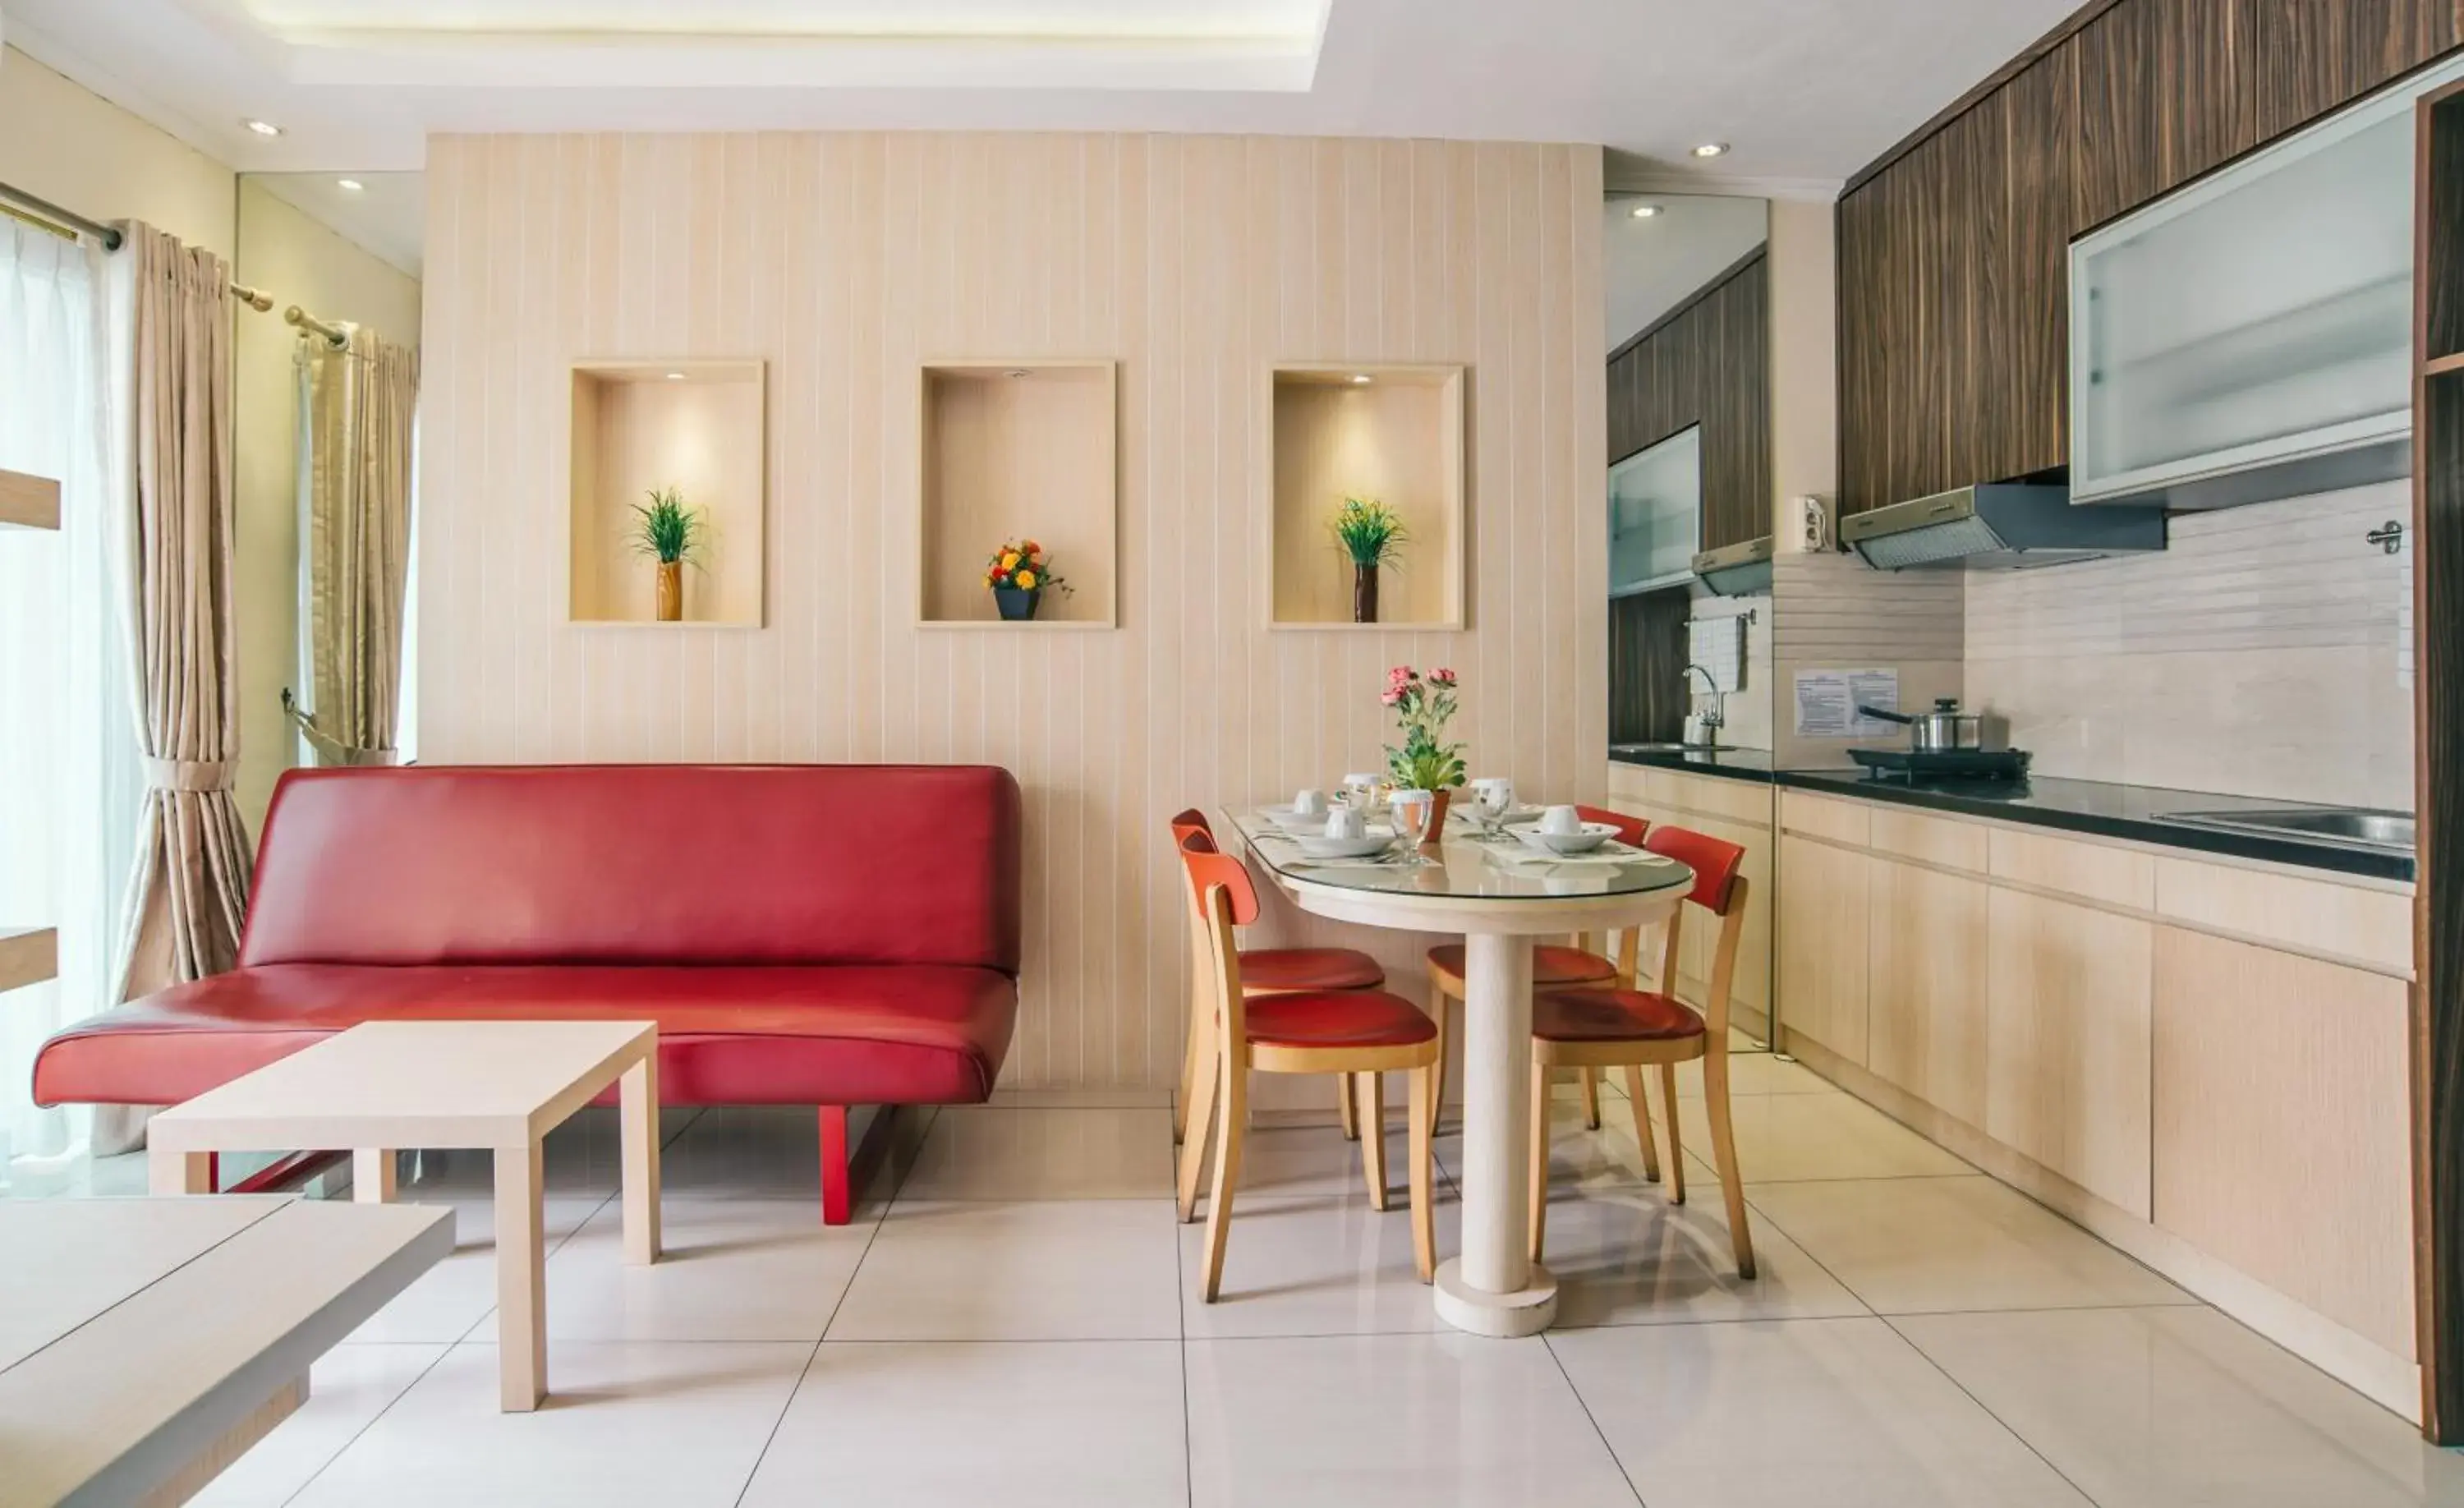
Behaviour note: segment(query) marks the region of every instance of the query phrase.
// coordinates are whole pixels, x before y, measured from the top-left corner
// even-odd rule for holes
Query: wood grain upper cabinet
[[[1875,1075],[1980,1130],[1987,1126],[1988,968],[1990,886],[1982,880],[1886,860],[1869,860],[1868,1067]]]
[[[1608,460],[1614,465],[1695,425],[1701,425],[1701,548],[1706,551],[1769,535],[1772,527],[1768,268],[1764,254],[1757,251],[1618,350],[1608,362]]]
[[[2075,50],[2077,164],[2070,230],[2081,231],[2145,203],[2255,144],[2252,0],[2125,0],[2084,27],[2067,46]],[[2317,0],[2297,0],[2289,9],[2326,11]]]
[[[2265,140],[2295,128],[2347,102],[2459,44],[2459,10],[2452,0],[2246,0],[2250,8],[2254,63],[2255,140]]]

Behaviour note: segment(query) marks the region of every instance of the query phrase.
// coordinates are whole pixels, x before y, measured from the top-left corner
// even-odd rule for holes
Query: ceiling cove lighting
[[[1363,385],[1371,383],[1374,379],[1368,374],[1354,374],[1349,379],[1352,383],[1357,385]]]
[[[242,122],[247,129],[255,135],[266,138],[277,138],[284,134],[282,126],[259,119],[248,119]]]
[[[1692,156],[1701,159],[1716,158],[1725,154],[1729,150],[1728,143],[1715,142],[1698,145],[1692,148]]]
[[[686,380],[686,374],[681,371],[670,371],[665,374],[666,381],[672,382],[681,382]]]
[[[338,186],[342,190],[356,193],[363,190],[364,186],[361,181],[350,178],[342,178],[338,180]]]
[[[1631,216],[1636,219],[1646,219],[1658,216],[1661,211],[1661,208],[1656,204],[1641,204],[1633,208],[1630,212]]]

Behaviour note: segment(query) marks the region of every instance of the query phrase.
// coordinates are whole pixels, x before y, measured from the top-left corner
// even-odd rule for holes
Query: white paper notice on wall
[[[1802,738],[1841,738],[1874,736],[1896,732],[1899,725],[1862,714],[1858,709],[1868,706],[1898,711],[1899,683],[1898,670],[1890,668],[1800,670],[1793,676],[1795,735]]]

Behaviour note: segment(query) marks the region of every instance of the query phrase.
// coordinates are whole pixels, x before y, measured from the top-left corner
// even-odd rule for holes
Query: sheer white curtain
[[[59,979],[0,996],[0,1154],[13,1153],[19,1171],[80,1151],[85,1118],[33,1107],[30,1081],[34,1049],[55,1030],[112,1005],[121,909],[143,794],[117,567],[119,420],[109,388],[104,276],[99,249],[0,219],[0,468],[56,478],[62,483],[62,526],[57,535],[0,530],[0,925],[52,925],[59,929]]]

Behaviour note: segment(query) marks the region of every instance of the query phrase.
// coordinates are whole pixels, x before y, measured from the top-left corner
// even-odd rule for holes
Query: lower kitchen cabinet
[[[1986,1130],[1992,1138],[2116,1206],[2145,1220],[2151,1212],[2150,1122],[2151,959],[2156,928],[2145,919],[1998,887],[1991,895],[1988,952]]]
[[[1785,833],[1779,840],[1776,961],[1784,1027],[1791,1038],[1805,1038],[1855,1065],[1865,1065],[1868,1020],[1868,868],[1872,862],[1863,855]]]
[[[2411,1254],[2407,986],[2387,975],[2168,927],[2155,936],[2153,1041],[2154,1223],[2398,1356],[2416,1356]]]
[[[1973,1127],[1986,1126],[1988,927],[1991,887],[1981,880],[1876,858],[1869,872],[1869,958],[1867,1067],[1875,1075]]]
[[[1773,856],[1771,787],[1762,783],[1612,763],[1610,809],[1661,825],[1679,826],[1742,847],[1746,853],[1739,871],[1747,885],[1747,906],[1730,993],[1733,1022],[1757,1038],[1769,1034],[1772,960]],[[1699,1000],[1706,991],[1720,929],[1695,912],[1681,929],[1678,965],[1681,994]],[[1641,960],[1646,972],[1658,969],[1655,953]]]

